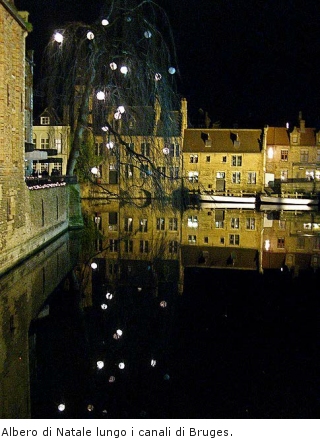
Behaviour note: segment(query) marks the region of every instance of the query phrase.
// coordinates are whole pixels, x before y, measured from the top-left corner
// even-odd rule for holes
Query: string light
[[[58,405],[58,409],[61,413],[62,412],[65,410],[65,405],[66,404],[62,403]]]
[[[88,31],[87,34],[87,39],[92,40],[94,39],[94,33],[90,31]]]
[[[97,361],[97,367],[100,371],[104,366],[104,362],[100,360],[101,361]]]
[[[150,39],[152,35],[150,31],[148,30],[144,32],[144,35],[146,39]]]
[[[97,263],[93,262],[92,264],[91,262],[91,268],[95,270],[95,268],[96,270],[98,266]]]
[[[63,41],[63,36],[60,32],[56,32],[54,35],[54,40],[59,43],[62,43]]]
[[[122,66],[120,69],[120,72],[125,75],[128,73],[128,68],[126,66]]]
[[[102,24],[104,26],[105,26],[109,25],[109,21],[106,19],[102,19],[101,25]]]
[[[160,73],[156,73],[155,75],[155,79],[156,81],[160,81],[162,79],[162,75]]]
[[[98,91],[100,92],[97,92],[96,96],[98,100],[104,100],[105,98],[105,93],[102,91]]]
[[[174,67],[170,67],[168,70],[169,74],[173,75],[174,73],[175,75],[176,69]]]
[[[116,70],[117,68],[117,64],[115,62],[111,62],[110,65],[111,70]]]

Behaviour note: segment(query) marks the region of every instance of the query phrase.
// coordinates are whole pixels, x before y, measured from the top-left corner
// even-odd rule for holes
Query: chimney
[[[300,110],[299,114],[300,128],[300,132],[304,133],[305,131],[305,121],[306,120],[302,119],[302,113]]]

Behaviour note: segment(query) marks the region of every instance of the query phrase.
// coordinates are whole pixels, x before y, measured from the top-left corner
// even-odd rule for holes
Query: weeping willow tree
[[[122,193],[129,197],[133,194],[130,188],[148,189],[156,196],[162,196],[167,181],[180,179],[177,161],[176,143],[175,138],[181,137],[180,99],[176,90],[176,77],[178,73],[174,41],[168,17],[164,9],[150,0],[109,0],[104,5],[97,21],[91,24],[79,22],[71,22],[54,34],[45,51],[45,84],[48,106],[55,109],[61,114],[67,114],[71,132],[70,153],[67,166],[67,174],[72,176],[79,167],[89,176],[88,149],[99,143],[105,146],[100,154],[106,160],[114,163],[123,185]],[[140,149],[133,147],[139,138]],[[138,178],[133,178],[135,170]]]

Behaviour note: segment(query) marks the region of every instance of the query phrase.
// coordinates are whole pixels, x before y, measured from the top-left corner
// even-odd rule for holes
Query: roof
[[[263,131],[260,129],[201,129],[184,129],[184,144],[183,148],[184,152],[219,152],[254,153],[260,153],[262,148],[262,139]]]
[[[268,127],[267,134],[267,145],[281,145],[289,147],[290,145],[290,133],[295,130],[300,136],[300,141],[299,145],[294,146],[311,146],[316,144],[316,128],[305,128],[302,130],[296,127],[291,131],[284,127]]]

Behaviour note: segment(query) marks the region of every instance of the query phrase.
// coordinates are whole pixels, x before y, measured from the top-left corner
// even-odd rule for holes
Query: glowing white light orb
[[[160,81],[162,79],[162,75],[160,73],[156,73],[155,75],[155,79],[156,81]]]
[[[107,299],[111,300],[113,296],[111,293],[107,293],[106,296]]]
[[[144,35],[146,39],[150,39],[152,35],[152,33],[148,30],[144,32]]]
[[[116,70],[117,68],[117,64],[113,62],[111,62],[110,65],[111,70]]]
[[[152,359],[151,362],[151,366],[154,367],[155,367],[156,363],[156,360]]]
[[[114,114],[114,119],[119,120],[120,120],[122,116],[120,111],[116,111]]]
[[[95,270],[95,268],[96,270],[98,266],[97,263],[93,262],[92,264],[91,262],[91,268]]]
[[[160,307],[164,307],[163,308],[167,307],[167,302],[165,301],[161,301],[160,303]]]
[[[163,153],[166,155],[168,155],[170,151],[168,147],[164,147],[163,149]]]
[[[91,173],[95,175],[97,175],[99,171],[97,167],[92,167],[91,169]]]
[[[104,366],[104,362],[102,361],[97,361],[97,368],[101,370]]]
[[[58,405],[58,410],[61,412],[65,410],[65,405],[66,404],[62,403]]]
[[[128,68],[126,66],[122,66],[120,69],[120,72],[125,75],[128,73]]]
[[[125,367],[125,366],[124,362],[120,362],[118,366],[120,370],[121,369],[124,369]]]
[[[121,113],[121,114],[125,113],[125,109],[124,106],[119,106],[117,109],[117,111]]]
[[[106,126],[104,126],[100,129],[103,129],[101,130],[105,132],[109,131],[109,128]]]
[[[102,91],[98,91],[100,92],[97,92],[96,96],[98,100],[104,100],[105,98],[105,93]]]
[[[122,336],[123,332],[121,329],[117,329],[116,332],[118,336]]]
[[[106,148],[109,149],[113,149],[114,145],[114,143],[110,141],[111,142],[106,143]]]
[[[101,304],[101,308],[104,310],[108,308],[107,304],[103,304],[105,303]]]
[[[54,35],[54,40],[59,43],[62,43],[63,41],[63,36],[60,32],[56,32]]]
[[[105,26],[109,25],[109,21],[107,19],[103,19],[101,22],[102,25]]]
[[[168,71],[171,75],[175,74],[176,70],[174,67],[170,67],[168,70]]]
[[[87,31],[87,39],[92,40],[94,39],[94,36],[93,32],[89,31],[88,33]]]

